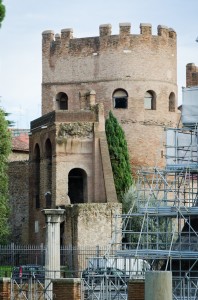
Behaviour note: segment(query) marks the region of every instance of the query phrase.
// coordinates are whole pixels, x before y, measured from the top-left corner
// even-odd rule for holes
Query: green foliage
[[[13,267],[9,266],[0,266],[0,277],[11,277]]]
[[[146,207],[148,204],[148,207],[157,208],[160,204],[160,200],[150,196],[149,193],[146,197],[147,199],[137,190],[135,185],[132,185],[124,195],[122,200],[123,206],[123,213],[129,215],[129,217],[126,217],[124,226],[125,230],[125,235],[122,242],[130,244],[130,248],[136,248],[139,242],[140,243],[139,247],[155,249],[158,243],[158,249],[162,250],[166,249],[166,245],[171,243],[172,237],[172,233],[173,219],[164,216],[150,215],[138,214],[139,210],[138,208],[141,202],[141,207]]]
[[[7,120],[8,124],[9,127],[13,127],[15,123],[15,122],[11,120]],[[6,117],[10,116],[10,113],[8,113],[4,111],[4,116]]]
[[[0,243],[5,243],[7,239],[9,234],[8,217],[9,213],[8,196],[8,180],[7,171],[8,161],[8,157],[11,151],[11,134],[9,130],[8,129],[8,123],[5,118],[5,113],[1,108],[0,110]]]
[[[128,214],[129,212],[129,217],[126,217],[124,227],[125,234],[123,238],[123,243],[130,243],[130,247],[132,248],[136,248],[141,230],[142,226],[143,218],[144,217],[136,216],[136,214],[138,210],[137,205],[138,193],[135,184],[134,184],[129,187],[129,188],[124,194],[122,198],[122,206],[123,214]],[[128,231],[132,231],[132,235],[131,233],[127,233]],[[131,214],[133,214],[133,217],[131,217]]]
[[[1,25],[1,24],[5,16],[5,14],[6,10],[4,5],[2,4],[2,0],[0,0],[0,27]]]
[[[111,111],[110,110],[109,117],[106,121],[105,127],[111,162],[114,179],[115,185],[116,190],[118,198],[121,202],[122,196],[132,183],[131,169],[130,164],[128,150],[124,132],[117,120],[113,115]]]

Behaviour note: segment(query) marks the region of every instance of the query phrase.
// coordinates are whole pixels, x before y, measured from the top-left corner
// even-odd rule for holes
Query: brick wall
[[[3,300],[8,300],[10,299],[11,285],[10,278],[0,278],[0,299]]]
[[[11,209],[11,214],[9,219],[10,221],[12,238],[12,242],[25,244],[28,243],[28,238],[29,216],[29,161],[18,161],[10,162],[8,171],[9,179],[9,201]]]
[[[161,157],[160,151],[156,151],[157,148],[162,147],[165,142],[162,138],[163,127],[177,127],[179,118],[177,111],[177,57],[176,34],[173,29],[162,26],[158,26],[157,31],[157,35],[152,35],[152,28],[151,24],[140,24],[140,34],[131,34],[131,27],[130,23],[120,24],[120,31],[118,35],[111,35],[111,25],[109,24],[100,26],[100,36],[96,37],[80,38],[73,38],[73,31],[70,29],[62,31],[61,36],[54,38],[54,32],[48,31],[43,33],[42,61],[43,65],[42,108],[42,113],[44,114],[56,109],[56,94],[63,92],[67,94],[68,98],[68,110],[72,112],[81,109],[80,95],[85,94],[93,90],[96,92],[96,103],[104,103],[105,118],[111,109],[124,128],[128,144],[130,157],[133,165],[141,166],[146,165],[153,166],[159,161],[161,166],[164,166],[164,161]],[[128,105],[127,109],[114,109],[112,96],[114,91],[119,88],[126,90],[128,94]],[[150,90],[156,93],[156,110],[146,110],[144,107],[144,98],[145,92]],[[172,92],[175,96],[175,112],[169,112],[169,97]]]
[[[77,278],[73,278],[71,279],[56,279],[52,281],[53,283],[53,299],[62,300],[81,300],[81,280]]]
[[[142,279],[132,279],[128,281],[128,300],[143,300],[145,299],[144,294],[145,281]]]
[[[186,65],[186,87],[188,87],[197,86],[198,84],[198,68],[194,63],[190,63]]]

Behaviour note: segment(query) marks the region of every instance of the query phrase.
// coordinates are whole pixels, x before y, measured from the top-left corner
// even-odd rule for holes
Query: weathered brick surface
[[[30,138],[30,175],[29,194],[30,198],[29,205],[30,216],[29,229],[31,243],[38,243],[45,242],[45,221],[41,210],[46,208],[46,204],[45,193],[50,189],[48,177],[49,170],[46,145],[46,142],[50,140],[52,152],[51,164],[50,169],[52,173],[52,184],[51,188],[52,198],[52,207],[62,206],[66,206],[71,204],[68,194],[69,186],[68,182],[69,174],[72,169],[79,168],[85,172],[86,176],[84,187],[84,203],[113,203],[117,202],[117,198],[110,161],[104,126],[104,113],[102,104],[91,107],[93,108],[87,112],[81,111],[73,113],[74,119],[68,119],[70,112],[62,112],[62,122],[59,122],[59,112],[52,114],[53,120],[50,120],[50,115],[44,117],[34,121]],[[98,231],[97,228],[103,228],[103,234],[106,231],[108,238],[111,239],[112,230],[111,226],[112,222],[110,217],[104,221],[107,230],[99,225],[99,221],[100,217],[96,218],[96,226],[92,223],[90,230],[85,229],[86,234],[82,234],[84,245],[90,244],[95,238],[95,234],[93,230]],[[78,218],[74,227],[74,235],[81,231]],[[40,207],[36,209],[36,199],[35,194],[39,192]],[[35,149],[39,148],[39,168],[37,165]],[[66,236],[70,245],[71,241],[68,237],[68,228],[65,226],[64,240]],[[39,230],[35,233],[35,220],[39,225]],[[94,244],[98,245],[102,236],[101,233]],[[47,120],[45,128],[42,128],[43,124],[43,120]],[[87,115],[91,116],[91,120],[87,121]],[[91,214],[86,217],[91,220]],[[80,242],[72,243],[78,246]],[[34,181],[39,177],[39,182]],[[36,122],[41,125],[38,128]],[[112,212],[110,209],[110,215],[112,218]],[[107,237],[104,243],[108,243]]]
[[[188,87],[197,86],[198,84],[198,68],[194,63],[190,63],[186,65],[186,87]]]
[[[130,23],[122,23],[120,26],[120,33],[117,35],[111,35],[111,25],[109,24],[100,26],[100,36],[96,37],[80,38],[73,38],[73,35],[67,33],[72,30],[66,30],[67,35],[63,32],[59,40],[55,39],[52,31],[45,32],[43,35],[43,59],[42,113],[44,114],[56,108],[56,94],[60,92],[65,92],[68,97],[68,110],[71,111],[79,110],[81,106],[79,94],[82,94],[92,90],[96,91],[96,103],[104,103],[105,117],[111,109],[122,125],[125,131],[128,143],[130,156],[132,163],[139,166],[146,165],[155,165],[157,161],[160,165],[164,165],[164,161],[161,157],[160,151],[155,150],[163,147],[164,139],[162,141],[163,127],[178,126],[178,118],[177,109],[173,112],[169,112],[169,97],[171,93],[174,93],[177,108],[177,61],[176,34],[174,30],[165,26],[158,26],[158,31],[157,35],[152,35],[152,28],[151,24],[140,24],[140,35],[130,33],[131,27]],[[119,88],[126,90],[128,94],[128,109],[114,109],[113,104],[112,93]],[[150,90],[156,93],[156,110],[145,110],[144,105],[144,98],[145,92]]]
[[[73,32],[70,28],[62,30],[60,35],[56,35],[51,31],[44,31],[42,42],[42,59],[43,71],[42,94],[42,117],[31,122],[32,134],[30,138],[30,170],[29,193],[29,210],[30,214],[29,227],[31,235],[31,242],[36,243],[44,242],[45,232],[45,221],[41,211],[46,205],[45,193],[50,189],[52,193],[52,207],[71,204],[68,195],[68,173],[74,168],[82,168],[86,174],[87,186],[85,202],[103,203],[116,201],[115,188],[113,182],[104,131],[104,122],[103,111],[106,118],[110,109],[118,119],[126,134],[131,162],[133,166],[152,166],[156,164],[163,166],[165,162],[163,157],[165,141],[164,127],[176,127],[178,120],[177,110],[169,112],[169,97],[172,92],[175,96],[175,107],[177,107],[177,71],[176,34],[174,30],[163,26],[158,26],[157,35],[152,35],[152,26],[148,24],[140,24],[140,34],[131,34],[131,25],[127,23],[121,23],[119,35],[111,35],[111,25],[100,25],[100,35],[96,37],[80,38],[73,38]],[[68,135],[60,140],[60,124],[80,123],[82,128],[91,125],[93,130],[83,137]],[[117,89],[123,89],[127,91],[128,97],[128,104],[127,109],[114,109],[112,94]],[[68,111],[53,111],[57,109],[56,96],[60,91],[68,95]],[[147,91],[153,91],[156,96],[156,110],[148,110],[144,108],[144,96]],[[39,170],[35,167],[36,153],[35,148],[39,148]],[[51,144],[51,164],[47,155],[46,142]],[[36,195],[39,191],[40,206],[36,208]],[[35,221],[39,222],[39,231],[35,232]],[[91,234],[89,239],[84,239],[85,243],[91,243]],[[52,177],[48,176],[49,167],[52,172]],[[79,224],[75,224],[75,229],[77,234]],[[34,180],[39,175],[39,184]],[[100,103],[95,108],[93,102]]]
[[[11,214],[9,219],[10,221],[12,237],[12,242],[19,243],[28,243],[29,221],[29,161],[16,161],[14,162],[10,162],[8,171],[9,179],[9,201],[11,209]]]
[[[11,290],[11,285],[10,278],[0,278],[0,300],[8,300],[12,299],[10,298]]]
[[[81,280],[77,278],[72,278],[74,279],[59,279],[53,280],[53,299],[62,300],[82,300],[81,297]]]
[[[144,300],[145,298],[144,294],[145,282],[143,279],[130,279],[128,283],[128,300]]]

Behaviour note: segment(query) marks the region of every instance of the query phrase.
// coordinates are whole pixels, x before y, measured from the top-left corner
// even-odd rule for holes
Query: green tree
[[[123,242],[129,244],[131,248],[136,248],[139,242],[140,243],[139,247],[144,248],[144,247],[155,248],[158,243],[158,249],[162,250],[166,249],[166,245],[171,243],[172,238],[173,224],[173,217],[166,217],[154,214],[140,213],[140,207],[148,207],[156,208],[156,212],[160,206],[160,200],[150,195],[150,191],[148,194],[142,193],[133,183],[123,196],[123,212],[126,216],[123,223]]]
[[[8,127],[13,127],[15,123],[14,121],[8,119],[7,121],[8,123]],[[6,117],[10,116],[10,113],[8,113],[4,111],[4,116]]]
[[[8,223],[9,209],[8,198],[9,200],[8,187],[8,177],[7,173],[8,161],[8,157],[11,151],[11,134],[9,130],[8,129],[8,122],[5,118],[5,113],[1,108],[0,111],[0,243],[6,243],[7,240],[9,235],[9,227]]]
[[[128,151],[127,144],[124,132],[122,128],[117,120],[114,116],[110,110],[109,117],[106,121],[105,127],[110,156],[115,185],[116,190],[119,201],[122,201],[122,197],[125,192],[131,186],[132,182],[131,168],[130,164]]]
[[[127,191],[123,194],[122,201],[122,208],[123,214],[127,215],[123,221],[123,243],[130,244],[131,249],[132,248],[136,248],[139,238],[141,230],[143,219],[144,218],[137,215],[138,210],[137,205],[138,193],[135,184],[132,184]]]
[[[4,5],[2,4],[2,0],[0,0],[0,26],[1,28],[1,24],[5,16],[5,14],[6,10]]]

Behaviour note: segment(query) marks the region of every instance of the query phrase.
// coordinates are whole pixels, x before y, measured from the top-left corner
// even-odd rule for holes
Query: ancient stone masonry
[[[198,86],[198,68],[194,63],[190,63],[186,65],[186,87]]]
[[[93,124],[91,123],[85,122],[83,123],[77,122],[73,123],[71,123],[65,124],[61,123],[59,126],[58,136],[57,139],[57,143],[61,144],[62,143],[67,140],[67,138],[71,137],[74,138],[92,138],[93,136]]]
[[[44,241],[45,227],[44,218],[40,211],[45,208],[52,209],[58,207],[65,207],[67,212],[67,207],[75,206],[81,203],[85,210],[89,203],[97,203],[100,205],[111,202],[117,202],[117,198],[113,178],[105,133],[104,122],[104,112],[102,104],[96,105],[91,109],[74,111],[76,112],[62,111],[58,110],[52,113],[49,113],[31,123],[30,148],[30,188],[29,192],[30,198],[30,236],[33,243]],[[88,241],[89,231],[93,233],[91,229],[97,228],[101,215],[93,222],[91,221],[92,215],[89,214],[91,224],[90,229],[86,230],[85,245]],[[63,225],[64,233],[62,240],[66,244],[74,244],[74,240],[69,238],[69,227]],[[82,226],[78,227],[78,215],[75,225],[82,238],[82,230]],[[107,228],[104,231],[112,230],[111,225],[111,221],[105,223]],[[98,234],[96,240],[96,245],[103,236]],[[107,213],[111,211],[107,206]],[[79,240],[76,245],[81,244]],[[91,239],[93,241],[93,235]]]
[[[61,225],[64,244],[71,244],[76,246],[94,242],[95,246],[104,239],[104,244],[108,243],[107,239],[112,235],[112,217],[116,210],[111,205],[118,205],[111,166],[105,132],[105,119],[111,110],[121,124],[125,132],[132,165],[138,167],[146,165],[153,166],[158,160],[158,165],[163,166],[165,162],[163,155],[165,140],[163,136],[164,127],[177,126],[179,117],[177,109],[177,47],[176,32],[171,28],[159,25],[157,29],[157,34],[153,34],[151,24],[141,23],[139,34],[131,33],[131,23],[120,23],[119,28],[119,34],[112,35],[112,29],[110,24],[99,25],[99,36],[82,38],[74,38],[72,29],[62,29],[59,35],[50,30],[44,31],[42,35],[42,117],[32,121],[29,135],[30,139],[29,174],[29,200],[27,195],[29,226],[29,242],[38,244],[45,241],[45,219],[41,212],[42,209],[54,209],[58,207],[65,208],[66,212],[66,220]],[[77,218],[72,219],[72,214],[78,210]],[[84,212],[89,221],[85,223],[83,217]],[[103,218],[96,211],[102,212]],[[89,215],[87,211],[95,211]],[[103,219],[105,226],[100,224]],[[90,226],[86,227],[89,222]]]
[[[157,29],[157,35],[152,35],[152,24],[140,23],[140,34],[131,34],[131,23],[121,23],[119,35],[111,35],[111,24],[99,25],[99,36],[83,38],[73,38],[73,29],[63,29],[59,35],[50,30],[42,32],[42,55],[43,71],[42,94],[42,113],[44,114],[61,107],[60,98],[65,99],[65,106],[70,112],[81,109],[86,111],[90,106],[91,101],[104,104],[105,117],[107,117],[110,109],[121,123],[126,134],[131,159],[133,163],[139,166],[147,164],[153,166],[158,158],[161,164],[165,164],[163,158],[157,156],[156,148],[162,147],[163,141],[160,145],[163,128],[171,126],[175,127],[178,123],[177,98],[177,61],[176,32],[171,28],[159,25]],[[149,144],[152,139],[152,145]]]

